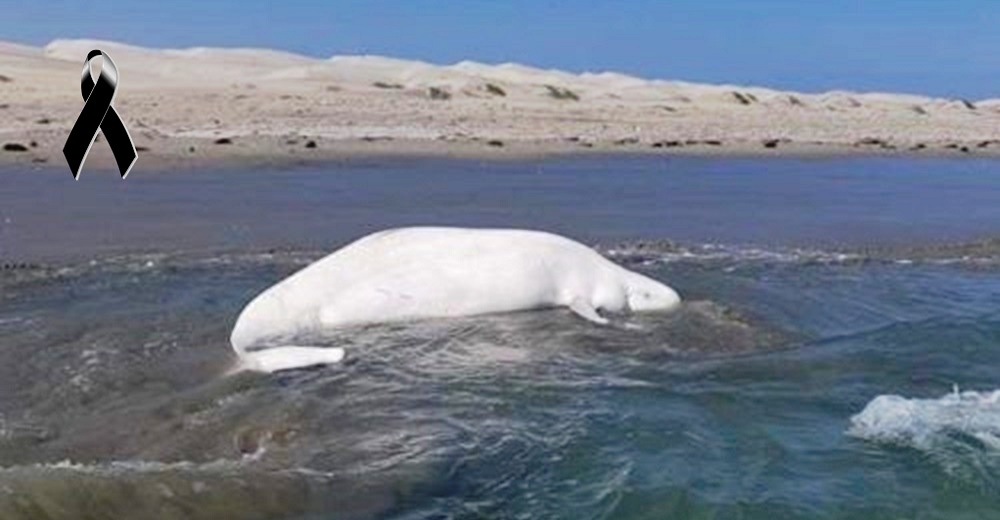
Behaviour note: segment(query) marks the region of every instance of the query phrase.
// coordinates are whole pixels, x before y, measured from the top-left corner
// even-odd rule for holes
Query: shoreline
[[[904,243],[855,244],[845,243],[789,244],[785,243],[720,243],[666,239],[649,236],[632,236],[611,240],[584,240],[585,244],[612,258],[632,256],[650,258],[673,255],[695,261],[724,260],[744,256],[747,261],[765,263],[795,262],[837,265],[890,264],[906,265],[917,263],[943,266],[957,265],[975,268],[1000,266],[1000,232],[950,241],[940,238]],[[342,238],[324,246],[296,244],[234,246],[164,247],[142,246],[123,246],[101,251],[90,251],[86,254],[51,254],[24,258],[0,257],[0,277],[19,273],[92,268],[101,263],[138,265],[148,262],[180,263],[230,257],[282,257],[288,260],[311,262],[322,257],[360,237]]]
[[[1000,159],[1000,144],[983,146],[982,142],[924,144],[918,148],[879,145],[785,141],[771,148],[760,143],[711,140],[665,146],[658,142],[599,142],[583,145],[574,141],[507,141],[500,145],[479,139],[456,141],[401,139],[335,139],[264,136],[229,137],[227,144],[218,144],[214,138],[190,138],[164,139],[137,145],[139,158],[132,173],[138,173],[145,169],[160,171],[239,167],[280,167],[302,165],[319,165],[344,161],[429,159],[503,161],[543,160],[566,157],[611,156],[690,157],[749,159],[781,158],[826,159],[871,157],[978,159]],[[0,166],[65,167],[61,149],[65,136],[53,132],[33,133],[24,145],[25,150],[12,151],[1,148],[7,144],[20,142],[0,137]],[[88,157],[83,170],[117,170],[109,147],[99,138]]]

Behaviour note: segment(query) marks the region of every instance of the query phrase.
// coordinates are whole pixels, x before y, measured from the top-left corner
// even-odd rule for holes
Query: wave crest
[[[961,391],[955,392],[936,399],[910,399],[895,395],[882,395],[875,398],[859,413],[852,417],[847,434],[864,440],[918,450],[940,466],[945,472],[960,479],[985,485],[995,491],[1000,485],[1000,389],[991,392]]]
[[[1000,451],[1000,390],[984,393],[973,391],[960,392],[956,391],[937,399],[909,399],[896,395],[882,395],[875,398],[858,414],[852,417],[849,433],[862,439],[906,445],[918,448],[929,447],[937,436],[953,433],[965,434],[982,441],[986,447]]]

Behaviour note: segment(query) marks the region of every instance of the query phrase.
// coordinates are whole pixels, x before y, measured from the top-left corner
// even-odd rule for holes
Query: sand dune
[[[494,65],[465,61],[450,66],[375,56],[339,56],[323,59],[264,49],[151,49],[111,42],[88,40],[56,40],[41,48],[0,41],[0,141],[25,145],[29,150],[0,152],[0,159],[47,161],[61,158],[62,141],[83,104],[77,82],[84,55],[97,47],[114,57],[123,79],[115,102],[142,153],[160,160],[224,159],[229,158],[296,159],[365,153],[488,154],[494,155],[595,150],[708,153],[875,153],[1000,153],[1000,99],[972,101],[900,94],[847,92],[806,93],[730,85],[710,85],[635,77],[613,72],[570,73],[510,63]]]

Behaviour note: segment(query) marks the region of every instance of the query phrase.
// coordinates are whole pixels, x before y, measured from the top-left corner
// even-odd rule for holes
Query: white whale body
[[[292,337],[345,326],[518,311],[562,306],[591,321],[603,324],[608,322],[599,312],[670,310],[679,305],[680,297],[673,289],[655,280],[619,266],[583,244],[555,234],[531,230],[417,227],[386,230],[368,235],[311,264],[258,295],[242,310],[231,333],[231,344],[248,369],[273,371],[340,361],[344,354],[342,349],[287,345],[253,350]]]

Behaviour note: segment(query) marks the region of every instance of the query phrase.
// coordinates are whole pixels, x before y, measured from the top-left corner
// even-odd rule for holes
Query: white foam
[[[67,459],[56,462],[9,466],[0,466],[0,475],[21,473],[48,472],[73,473],[106,476],[127,476],[131,474],[153,474],[174,473],[207,474],[223,476],[228,475],[240,475],[255,470],[274,475],[301,476],[319,478],[334,478],[335,473],[304,467],[295,467],[277,470],[269,470],[265,468],[255,468],[252,464],[258,460],[261,454],[259,450],[240,459],[217,459],[205,462],[180,461],[168,462],[145,460],[118,460],[94,463],[82,463]]]
[[[961,391],[956,391],[937,399],[910,399],[895,395],[882,395],[875,398],[858,414],[852,417],[848,434],[865,440],[888,443],[924,450],[932,450],[943,440],[955,435],[965,435],[979,440],[984,448],[990,450],[1000,450],[1000,389],[989,392]]]
[[[637,260],[644,265],[666,264],[678,262],[729,262],[788,263],[810,263],[836,265],[853,263],[865,260],[864,256],[858,254],[798,248],[778,249],[765,249],[756,247],[710,243],[685,246],[669,244],[664,247],[654,247],[628,245],[607,249],[606,253],[609,257]]]

